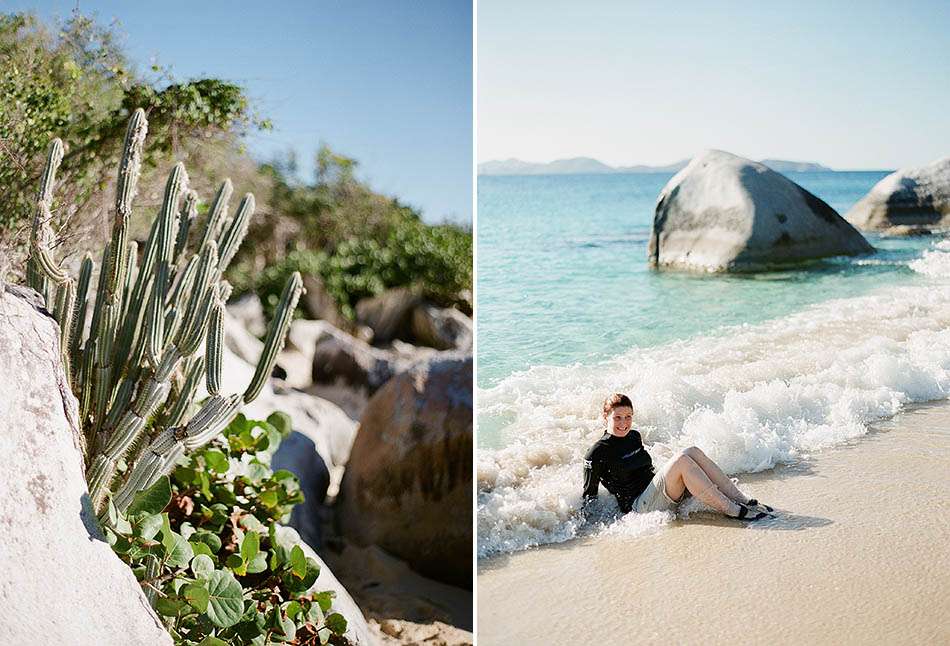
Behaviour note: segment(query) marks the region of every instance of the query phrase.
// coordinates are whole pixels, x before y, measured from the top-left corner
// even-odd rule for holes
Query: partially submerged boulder
[[[7,287],[0,281],[0,414],[0,452],[4,457],[4,467],[0,473],[0,498],[6,502],[0,509],[3,547],[0,551],[0,642],[7,644],[66,644],[97,646],[137,644],[172,645],[172,640],[154,614],[131,570],[117,557],[100,532],[84,478],[77,403],[69,388],[59,354],[59,332],[55,321],[22,296],[23,290]]]
[[[874,252],[872,248],[859,232],[826,203],[800,186],[764,165],[723,151],[709,150],[696,157],[667,183],[658,198],[648,251],[649,261],[652,267],[716,272],[723,271],[753,271],[786,264],[839,255],[853,255]]]
[[[473,404],[472,357],[458,354],[439,354],[394,377],[370,401],[364,413],[344,478],[337,510],[344,536],[361,545],[376,544],[407,561],[416,571],[439,581],[471,587]]]
[[[862,230],[884,232],[895,235],[927,234],[932,230],[950,227],[950,157],[946,157],[925,166],[900,169],[882,179],[860,200],[853,206],[845,216],[850,223]]]

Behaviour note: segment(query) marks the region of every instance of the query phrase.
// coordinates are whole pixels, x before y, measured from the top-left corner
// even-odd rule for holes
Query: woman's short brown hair
[[[615,393],[606,398],[603,403],[603,415],[606,417],[614,408],[621,407],[628,407],[632,409],[633,407],[632,403],[629,397],[623,394]]]

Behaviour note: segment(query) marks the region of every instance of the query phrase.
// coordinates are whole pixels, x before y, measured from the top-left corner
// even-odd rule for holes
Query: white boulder
[[[84,478],[77,403],[69,388],[59,355],[58,327],[50,317],[39,312],[24,295],[30,292],[0,284],[0,420],[0,452],[4,457],[4,467],[0,475],[0,496],[5,502],[0,511],[0,527],[3,535],[0,552],[0,644],[68,644],[80,646],[171,645],[172,640],[151,608],[131,570],[113,552],[100,533]]]
[[[882,179],[860,200],[853,206],[845,216],[850,223],[863,230],[902,234],[917,234],[950,227],[950,157],[946,157],[925,166],[900,169]]]
[[[874,252],[872,248],[859,232],[826,203],[797,184],[762,164],[723,151],[709,150],[696,157],[667,183],[658,199],[648,250],[649,262],[654,268],[671,268],[711,272],[730,271],[754,271],[780,265],[839,255],[853,255]]]

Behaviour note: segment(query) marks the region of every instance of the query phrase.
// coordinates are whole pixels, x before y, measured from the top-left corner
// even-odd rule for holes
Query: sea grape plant
[[[94,508],[103,519],[110,498],[119,512],[126,509],[137,492],[149,488],[187,453],[199,449],[228,425],[243,404],[254,401],[269,376],[286,337],[303,286],[299,272],[288,277],[266,336],[263,351],[252,379],[243,394],[221,394],[223,309],[232,287],[221,277],[245,236],[255,205],[253,194],[246,194],[232,217],[227,214],[232,185],[226,179],[215,196],[200,234],[197,230],[198,196],[188,188],[188,177],[181,162],[175,165],[168,177],[161,206],[140,254],[136,243],[129,240],[129,227],[148,125],[143,109],[134,111],[127,129],[117,181],[111,238],[103,248],[95,292],[91,292],[95,264],[88,253],[82,261],[76,281],[53,258],[54,237],[50,224],[56,173],[63,158],[63,144],[58,138],[51,143],[41,182],[31,236],[27,283],[44,297],[61,329],[61,349],[71,386],[79,402],[87,481]],[[197,388],[204,378],[209,396],[193,411]]]
[[[304,498],[295,475],[286,470],[271,471],[270,458],[282,438],[291,432],[289,418],[276,412],[265,420],[248,420],[240,413],[210,444],[189,454],[187,461],[135,497],[124,513],[119,511],[108,502],[105,536],[121,559],[129,565],[176,644],[207,646],[221,644],[243,645],[288,644],[346,644],[347,620],[332,608],[334,592],[313,590],[321,565],[298,544],[299,537],[279,525]]]

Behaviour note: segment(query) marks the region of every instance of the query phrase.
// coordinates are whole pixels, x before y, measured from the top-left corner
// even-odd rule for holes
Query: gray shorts
[[[683,495],[677,500],[670,499],[666,491],[666,480],[668,471],[672,464],[673,460],[669,460],[654,476],[646,488],[633,502],[633,510],[639,513],[644,513],[656,511],[668,511],[674,509],[677,505],[685,500],[689,495],[688,491],[684,491]]]

